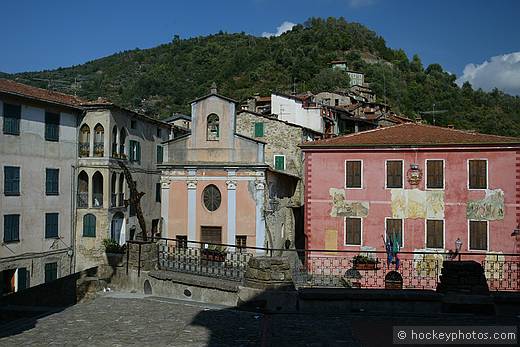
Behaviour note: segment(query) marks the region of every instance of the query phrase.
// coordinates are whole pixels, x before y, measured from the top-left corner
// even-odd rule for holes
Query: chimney
[[[213,94],[217,94],[217,86],[215,82],[213,82],[211,86],[210,93]]]

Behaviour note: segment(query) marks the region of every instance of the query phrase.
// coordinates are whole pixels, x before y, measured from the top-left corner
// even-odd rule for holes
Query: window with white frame
[[[468,185],[469,189],[487,189],[487,160],[483,159],[477,159],[473,160],[468,160]]]
[[[477,221],[469,220],[469,246],[470,250],[488,250],[488,221]]]
[[[362,160],[346,160],[345,163],[345,188],[362,188]]]
[[[362,223],[362,219],[359,217],[345,217],[345,245],[361,245]]]
[[[386,160],[386,188],[403,188],[403,160]]]
[[[426,189],[444,189],[444,160],[426,160]]]
[[[426,248],[444,248],[444,220],[426,220]]]

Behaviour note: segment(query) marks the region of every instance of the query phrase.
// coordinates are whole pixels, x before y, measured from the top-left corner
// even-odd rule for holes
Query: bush
[[[104,248],[105,246],[105,252],[108,253],[117,253],[121,254],[125,253],[125,245],[122,246],[118,244],[115,240],[109,239],[104,239],[103,242]]]

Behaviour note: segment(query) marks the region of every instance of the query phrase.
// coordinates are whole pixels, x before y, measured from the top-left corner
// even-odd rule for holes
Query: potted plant
[[[224,262],[226,258],[226,247],[219,245],[208,245],[208,247],[202,249],[201,252],[201,259],[203,260],[219,262]]]
[[[112,266],[122,266],[122,263],[126,249],[125,245],[119,245],[115,240],[109,239],[103,239],[103,246],[105,247],[105,251],[107,258],[108,264]]]
[[[375,258],[370,257],[365,255],[358,255],[353,258],[353,268],[357,270],[377,270],[378,268],[379,261]]]

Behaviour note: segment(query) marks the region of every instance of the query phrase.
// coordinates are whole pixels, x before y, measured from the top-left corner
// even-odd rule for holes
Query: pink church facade
[[[398,240],[402,252],[421,252],[430,251],[443,253],[460,248],[460,252],[478,253],[482,259],[487,255],[516,254],[520,252],[519,237],[512,235],[520,220],[520,139],[471,133],[445,128],[408,123],[302,145],[305,165],[305,226],[306,248],[361,251],[384,251],[387,237]]]

